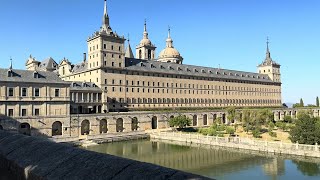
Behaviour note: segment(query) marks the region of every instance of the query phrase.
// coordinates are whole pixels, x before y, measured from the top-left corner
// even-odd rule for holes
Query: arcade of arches
[[[42,123],[38,121],[29,121],[25,119],[20,120],[18,125],[15,124],[9,125],[12,121],[0,120],[0,130],[16,129],[19,133],[27,135],[36,135],[41,134],[58,138],[61,137],[76,137],[80,135],[95,135],[111,133],[124,132],[140,131],[156,129],[162,129],[169,128],[168,120],[179,115],[184,115],[191,119],[191,126],[198,127],[209,126],[216,122],[227,124],[237,123],[228,120],[226,111],[221,110],[212,111],[192,112],[135,112],[111,114],[82,115],[71,115],[71,122],[70,117],[62,118],[49,119],[44,119]],[[291,116],[292,118],[296,118],[298,113],[301,109],[274,109],[273,112],[275,121],[283,120],[285,116]],[[315,117],[319,117],[320,111],[319,107],[312,110]]]

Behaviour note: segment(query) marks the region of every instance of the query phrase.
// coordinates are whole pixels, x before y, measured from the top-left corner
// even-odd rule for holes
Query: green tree
[[[302,98],[300,100],[300,107],[304,107],[304,102]]]
[[[242,121],[244,128],[244,130],[248,133],[251,127],[250,128],[251,124],[250,119],[251,119],[250,117],[251,111],[247,109],[245,109],[244,111],[243,109]]]
[[[234,134],[235,133],[235,129],[231,127],[226,127],[226,133],[232,135],[230,134]]]
[[[295,126],[292,126],[290,132],[289,131],[290,136],[291,137],[289,137],[292,142],[298,142],[302,144],[311,144],[320,143],[320,122],[319,118],[312,117],[308,111],[302,111],[298,114],[298,118],[295,122]]]
[[[316,97],[316,106],[319,107],[320,107],[319,97]]]
[[[234,122],[235,122],[236,114],[237,114],[236,109],[235,107],[228,107],[227,110],[227,117],[229,121]]]
[[[191,119],[187,117],[184,115],[179,115],[175,117],[170,119],[169,121],[169,125],[172,127],[185,128],[186,126],[190,126],[191,122]]]

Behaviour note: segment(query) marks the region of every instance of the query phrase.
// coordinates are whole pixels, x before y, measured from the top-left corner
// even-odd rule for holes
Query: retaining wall
[[[186,179],[209,179],[207,178],[155,165],[122,158],[110,155],[98,153],[72,147],[68,145],[55,143],[48,140],[37,137],[33,137],[16,134],[0,130],[0,169],[6,169],[15,173],[16,179],[26,179],[39,180],[48,179],[59,180],[64,179],[68,180],[109,179]]]

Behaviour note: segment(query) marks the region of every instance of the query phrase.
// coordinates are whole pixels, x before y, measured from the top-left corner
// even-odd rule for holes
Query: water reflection
[[[177,145],[153,141],[144,140],[142,141],[120,142],[89,147],[88,150],[115,155],[145,162],[152,163],[171,168],[185,171],[219,179],[232,179],[233,175],[237,175],[238,179],[244,178],[249,175],[257,175],[261,179],[290,179],[290,176],[294,175],[295,179],[299,177],[314,177],[320,175],[320,168],[318,159],[314,160],[314,159],[310,162],[298,160],[286,160],[286,158],[275,156],[264,156],[258,153],[254,154],[245,153],[233,150],[215,149]],[[293,167],[286,170],[286,166]]]

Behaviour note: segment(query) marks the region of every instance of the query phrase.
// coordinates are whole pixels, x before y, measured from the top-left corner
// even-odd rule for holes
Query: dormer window
[[[145,65],[141,62],[140,66],[141,64],[141,67],[145,67]]]
[[[202,70],[202,73],[206,73],[205,70]]]
[[[222,74],[227,75],[227,73],[225,72]]]
[[[212,74],[214,73],[210,70],[209,73]]]
[[[8,71],[8,77],[13,77],[13,72],[10,68]]]
[[[187,67],[187,72],[191,72],[192,71],[188,68]]]
[[[220,74],[217,70],[216,74],[219,75]]]
[[[33,77],[37,79],[38,77],[39,79],[39,75],[37,71],[33,72]]]
[[[196,69],[194,69],[194,72],[198,72],[198,70]]]
[[[165,67],[161,65],[161,67],[160,65],[161,69],[165,69]]]

